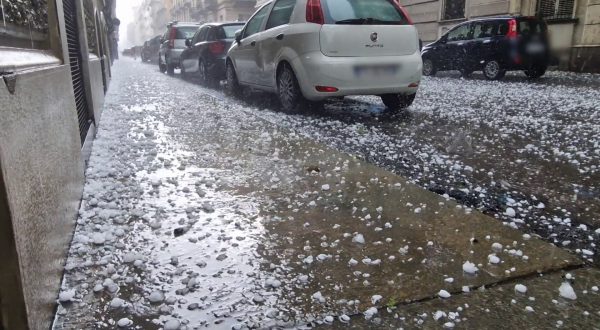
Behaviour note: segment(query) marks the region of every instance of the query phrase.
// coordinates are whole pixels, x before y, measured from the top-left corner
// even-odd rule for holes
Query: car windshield
[[[391,0],[324,0],[324,7],[327,18],[327,23],[344,24],[352,24],[361,25],[366,24],[370,25],[377,24],[409,24],[408,20],[395,3]]]
[[[235,38],[235,32],[242,29],[243,28],[243,24],[238,24],[240,25],[229,25],[223,26],[224,35],[221,35],[221,39],[231,39]]]
[[[196,26],[184,26],[182,27],[177,27],[176,31],[177,29],[176,39],[187,39],[192,38],[198,29],[200,27]]]

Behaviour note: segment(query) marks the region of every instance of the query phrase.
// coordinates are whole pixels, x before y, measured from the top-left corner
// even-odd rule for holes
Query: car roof
[[[244,22],[209,22],[204,24],[204,25],[217,26],[221,26],[238,25],[243,25],[246,23]]]
[[[501,16],[481,17],[472,19],[467,22],[482,21],[501,20],[520,19],[524,19],[522,18],[529,19],[538,19],[537,17],[531,16],[511,15],[504,15],[506,16]]]

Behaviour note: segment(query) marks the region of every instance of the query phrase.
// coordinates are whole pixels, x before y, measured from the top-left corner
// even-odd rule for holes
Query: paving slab
[[[592,268],[585,268],[569,271],[561,271],[546,275],[517,280],[491,288],[453,296],[447,299],[436,298],[425,302],[399,306],[391,309],[383,308],[375,316],[368,320],[361,315],[352,318],[349,322],[344,324],[336,318],[333,325],[321,325],[321,327],[341,329],[397,329],[401,328],[440,329],[445,328],[468,329],[549,329],[553,328],[564,329],[600,329],[600,295],[598,291],[600,284],[600,270]],[[574,301],[560,296],[559,289],[564,282],[568,273],[574,279],[569,282],[577,297]],[[527,292],[521,293],[514,289],[518,285],[525,286]]]

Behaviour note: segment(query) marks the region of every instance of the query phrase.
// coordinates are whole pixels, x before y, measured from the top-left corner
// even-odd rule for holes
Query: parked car
[[[186,45],[188,48],[183,51],[180,57],[180,65],[182,74],[184,78],[191,74],[195,74],[203,84],[209,85],[215,82],[225,79],[225,66],[227,51],[231,46],[235,39],[235,32],[243,28],[244,22],[237,22],[235,23],[209,23],[202,26],[191,39],[186,40]]]
[[[157,62],[160,45],[161,43],[160,42],[161,36],[157,36],[145,42],[142,48],[141,53],[141,58],[143,62]]]
[[[423,62],[423,74],[428,76],[433,75],[438,71],[451,70],[460,70],[463,76],[468,76],[474,71],[482,70],[485,77],[491,80],[497,80],[503,78],[506,72],[512,70],[523,70],[530,78],[537,78],[545,74],[550,58],[546,23],[534,17],[492,17],[462,23],[453,28],[436,41],[424,47],[422,52]]]
[[[166,71],[169,75],[173,75],[175,69],[179,66],[181,53],[186,49],[185,40],[193,37],[193,36],[197,31],[200,25],[196,23],[172,22],[167,25],[167,28],[160,40],[159,55],[158,61],[159,69],[162,73]]]
[[[422,67],[417,31],[404,9],[394,0],[275,0],[263,5],[251,18],[236,36],[236,41],[228,52],[226,67],[227,92],[239,96],[242,85],[278,94],[283,111],[297,110],[310,103],[320,101],[330,97],[341,97],[349,95],[380,95],[387,108],[396,109],[407,107],[413,102],[421,79]]]

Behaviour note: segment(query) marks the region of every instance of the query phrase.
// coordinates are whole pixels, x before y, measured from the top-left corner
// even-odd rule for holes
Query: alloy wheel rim
[[[290,105],[294,97],[293,84],[291,77],[291,75],[287,69],[280,75],[279,88],[280,97],[284,104],[285,105]]]
[[[199,72],[200,70],[200,77],[203,82],[206,80],[206,74],[204,64],[202,61],[200,64]]]
[[[487,63],[485,67],[486,72],[489,77],[494,77],[498,74],[499,70],[499,66],[497,62],[493,61],[491,61]]]

